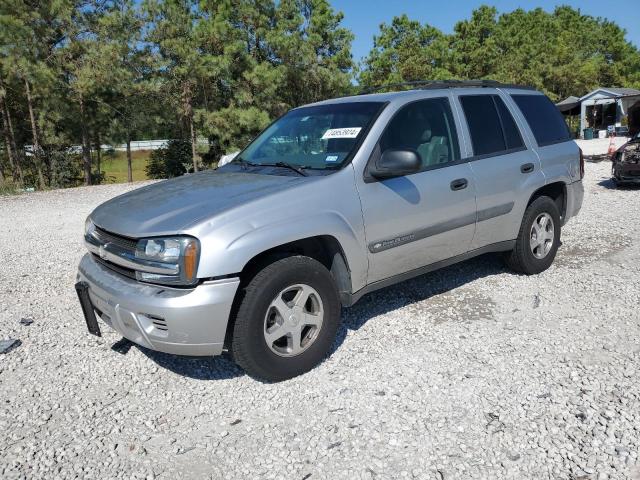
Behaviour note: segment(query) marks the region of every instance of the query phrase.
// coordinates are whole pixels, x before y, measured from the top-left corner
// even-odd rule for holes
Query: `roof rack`
[[[534,90],[534,87],[520,85],[503,83],[493,80],[456,80],[449,79],[445,80],[423,80],[395,83],[366,88],[360,91],[358,95],[369,94],[385,89],[397,89],[403,87],[413,87],[413,89],[432,89],[455,88],[473,87],[482,88],[513,88]]]

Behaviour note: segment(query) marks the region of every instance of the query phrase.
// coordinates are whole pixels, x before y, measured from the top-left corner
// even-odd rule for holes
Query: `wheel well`
[[[351,279],[347,261],[341,246],[336,238],[328,235],[305,238],[271,248],[257,255],[248,262],[241,273],[241,279],[250,279],[258,271],[275,258],[292,255],[302,255],[313,258],[321,263],[329,270],[333,277],[340,294],[351,293]]]
[[[547,196],[554,200],[558,208],[562,221],[565,217],[567,196],[566,191],[566,184],[563,182],[554,182],[544,186],[535,191],[531,197],[527,205],[528,206],[537,198],[543,196]]]
[[[235,321],[235,316],[243,298],[244,287],[262,268],[278,259],[293,255],[303,255],[317,260],[329,270],[334,280],[343,305],[348,304],[351,294],[351,277],[345,254],[338,240],[331,236],[316,236],[298,240],[271,248],[256,255],[247,263],[240,274],[240,283],[232,307],[229,319],[225,341],[225,346],[229,349]]]

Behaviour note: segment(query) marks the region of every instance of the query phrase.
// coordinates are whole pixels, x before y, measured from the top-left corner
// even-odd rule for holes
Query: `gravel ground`
[[[0,478],[312,478],[414,478],[437,479],[491,478],[573,479],[640,478],[640,338],[640,214],[638,189],[615,190],[609,180],[609,162],[587,165],[584,211],[563,230],[563,245],[553,266],[540,276],[524,277],[507,272],[496,255],[482,257],[368,296],[343,314],[344,323],[330,358],[309,374],[280,384],[264,384],[251,379],[226,358],[200,359],[174,357],[119,343],[120,337],[108,330],[100,340],[87,334],[73,287],[76,267],[84,249],[80,239],[85,217],[96,205],[132,187],[117,184],[0,198],[0,338],[19,338],[23,343],[0,357]]]

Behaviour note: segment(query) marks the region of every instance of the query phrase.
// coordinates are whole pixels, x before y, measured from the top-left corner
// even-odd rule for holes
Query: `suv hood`
[[[114,198],[100,205],[89,216],[95,224],[105,230],[125,236],[136,238],[147,236],[172,235],[201,220],[210,218],[222,212],[273,193],[282,191],[309,180],[309,177],[298,177],[244,173],[223,173],[210,170],[160,182],[134,190]]]

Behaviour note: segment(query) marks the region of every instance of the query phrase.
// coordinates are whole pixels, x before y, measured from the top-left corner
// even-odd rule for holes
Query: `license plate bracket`
[[[89,294],[89,285],[83,281],[75,283],[75,288],[80,302],[89,333],[90,333],[101,338],[101,332]]]

